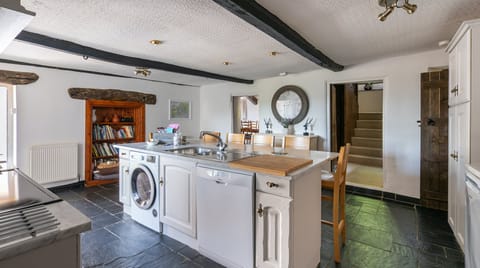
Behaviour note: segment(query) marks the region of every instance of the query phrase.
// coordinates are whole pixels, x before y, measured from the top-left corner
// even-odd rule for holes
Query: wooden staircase
[[[359,113],[359,118],[356,123],[356,127],[354,130],[354,135],[352,138],[352,145],[350,149],[349,162],[370,166],[382,167],[383,163],[382,158],[383,155],[382,151],[383,141],[382,137],[383,113]]]

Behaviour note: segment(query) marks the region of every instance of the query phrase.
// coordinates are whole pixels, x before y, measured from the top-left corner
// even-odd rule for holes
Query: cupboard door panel
[[[163,157],[160,159],[161,165],[160,192],[161,192],[160,201],[160,221],[172,227],[193,237],[196,237],[196,217],[195,184],[194,174],[195,164],[194,162],[180,160]]]
[[[470,129],[469,121],[470,117],[470,103],[465,103],[455,107],[455,123],[457,134],[456,138],[458,154],[457,158],[456,191],[456,205],[455,209],[456,213],[456,234],[460,245],[463,249],[464,245],[465,229],[466,194],[465,177],[465,164],[469,163],[470,153],[469,151]]]
[[[256,192],[256,199],[256,267],[274,268],[275,267],[289,267],[289,231],[290,225],[289,212],[291,199],[277,196],[260,192]]]
[[[456,94],[456,99],[455,103],[457,104],[466,102],[470,100],[471,66],[470,61],[471,63],[470,55],[471,57],[471,30],[468,30],[459,42],[456,49],[457,51],[457,77],[458,91]]]
[[[449,106],[455,105],[454,104],[456,100],[455,88],[457,88],[457,76],[458,72],[457,67],[457,49],[455,48],[450,52],[449,57]]]
[[[457,131],[456,128],[455,111],[455,107],[451,107],[453,108],[449,108],[449,147],[448,170],[449,185],[448,188],[448,221],[454,233],[456,228],[455,216],[455,212],[457,175],[457,163],[455,157],[457,145],[456,144],[456,135]]]

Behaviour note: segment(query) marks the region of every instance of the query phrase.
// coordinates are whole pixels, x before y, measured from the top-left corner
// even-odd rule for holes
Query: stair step
[[[359,113],[359,120],[382,120],[383,118],[383,113]]]
[[[349,162],[363,165],[371,166],[382,167],[383,166],[383,162],[382,158],[378,157],[372,157],[357,155],[353,154],[349,154],[348,159]]]
[[[353,137],[352,137],[352,146],[366,147],[375,148],[382,148],[382,143],[383,145],[382,139],[374,138]]]
[[[351,146],[350,149],[350,154],[357,155],[367,156],[374,157],[382,157],[383,153],[383,150],[380,148],[363,147],[357,146]]]
[[[354,136],[358,137],[377,138],[382,138],[382,129],[378,129],[360,128],[355,128],[354,131]]]
[[[382,129],[382,120],[357,120],[356,125],[357,128],[361,128],[378,129]]]

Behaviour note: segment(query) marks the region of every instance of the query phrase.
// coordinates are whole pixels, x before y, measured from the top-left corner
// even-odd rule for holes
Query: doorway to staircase
[[[378,189],[383,189],[383,80],[376,80],[374,81],[365,81],[348,83],[330,84],[330,124],[331,150],[338,152],[341,146],[347,143],[351,143],[347,174],[347,183],[356,186]]]

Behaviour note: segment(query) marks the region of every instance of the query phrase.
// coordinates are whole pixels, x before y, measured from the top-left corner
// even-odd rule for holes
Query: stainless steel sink
[[[210,148],[202,147],[184,147],[186,148],[170,149],[165,151],[171,152],[176,154],[193,155],[207,155],[216,154],[218,151],[214,149]]]
[[[168,152],[184,156],[217,161],[227,162],[240,159],[251,156],[250,154],[236,150],[232,150],[220,151],[214,148],[200,147],[195,146],[193,147],[177,148],[165,150]]]

